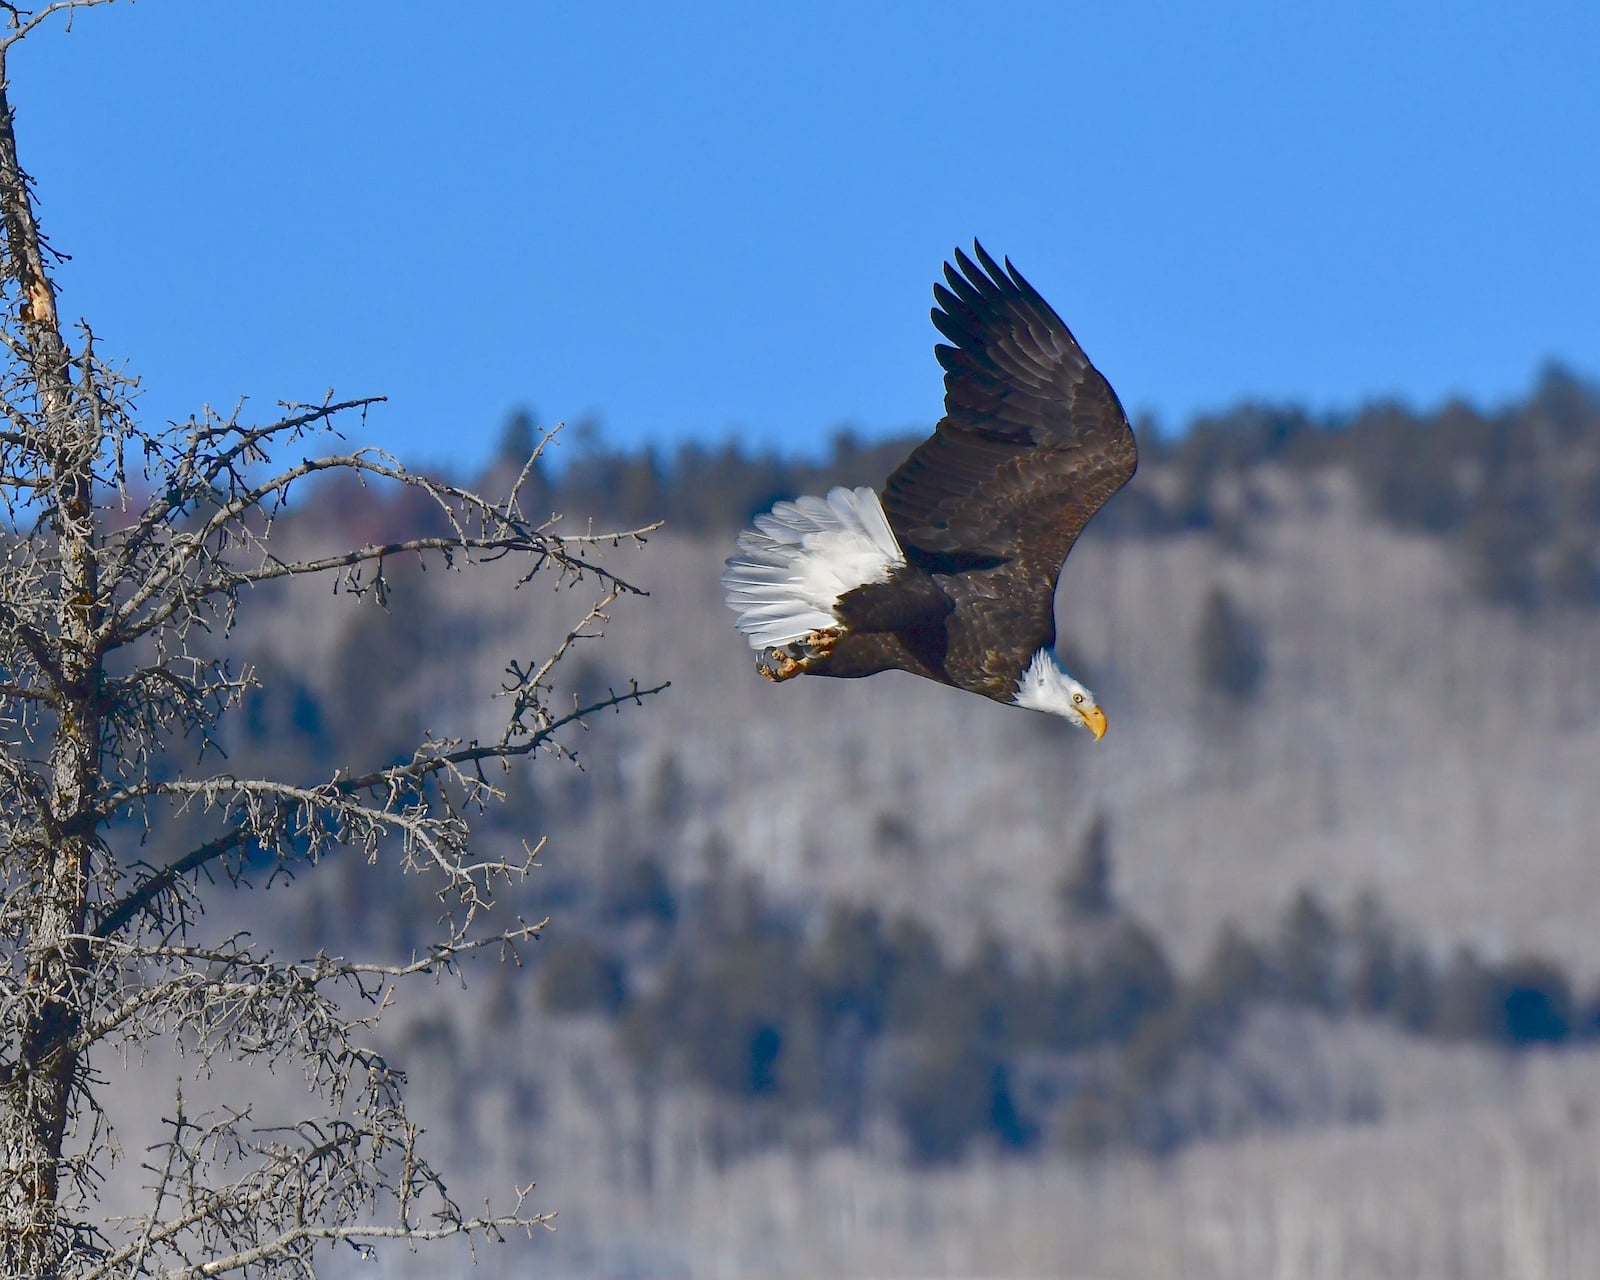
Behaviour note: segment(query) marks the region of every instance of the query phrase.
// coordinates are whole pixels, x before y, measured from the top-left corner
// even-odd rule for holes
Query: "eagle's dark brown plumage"
[[[935,292],[934,323],[951,344],[935,347],[945,374],[945,417],[886,482],[880,504],[904,558],[828,602],[838,626],[813,628],[820,635],[766,647],[768,670],[852,677],[902,668],[1004,702],[1016,702],[1019,682],[1037,653],[1054,645],[1054,592],[1063,561],[1088,521],[1135,472],[1136,444],[1121,404],[1058,315],[1007,259],[1003,268],[975,243],[976,262],[958,249]],[[731,559],[725,581],[752,644],[782,634],[766,620],[778,613],[771,588],[751,584],[778,580],[753,571],[779,561],[768,540],[798,547],[826,535],[827,513],[814,516],[815,530],[801,509],[781,504],[740,542],[755,560]],[[837,489],[827,501],[840,511],[850,499]]]

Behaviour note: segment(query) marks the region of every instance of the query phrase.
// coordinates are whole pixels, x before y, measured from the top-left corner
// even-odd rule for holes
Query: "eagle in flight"
[[[1126,415],[1112,387],[1088,359],[1063,320],[1009,262],[1002,268],[975,241],[976,263],[959,249],[934,292],[933,322],[951,344],[934,347],[945,374],[945,414],[934,431],[890,476],[880,495],[866,486],[778,502],[741,535],[721,581],[763,675],[777,682],[801,674],[856,678],[887,670],[904,670],[1011,705],[1057,714],[1101,737],[1107,722],[1092,693],[1066,671],[1055,652],[1054,596],[1062,564],[1087,522],[1135,472],[1138,450]]]

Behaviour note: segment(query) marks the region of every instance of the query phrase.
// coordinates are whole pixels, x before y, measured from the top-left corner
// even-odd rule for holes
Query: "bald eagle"
[[[1086,523],[1135,472],[1138,451],[1125,413],[1108,381],[1094,368],[1066,325],[1007,259],[1003,269],[975,242],[976,263],[959,249],[934,292],[933,322],[951,344],[934,347],[945,374],[945,417],[889,478],[880,497],[868,486],[778,502],[743,533],[721,579],[739,628],[757,653],[757,670],[775,682],[801,674],[854,678],[886,670],[904,670],[1011,705],[1056,714],[1102,737],[1107,722],[1092,693],[1065,670],[1055,651],[1054,595],[1063,562]]]

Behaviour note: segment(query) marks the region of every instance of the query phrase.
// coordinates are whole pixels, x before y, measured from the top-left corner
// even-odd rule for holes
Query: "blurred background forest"
[[[842,432],[820,461],[689,444],[670,454],[611,450],[592,427],[567,432],[529,505],[619,528],[664,519],[663,530],[618,566],[653,593],[576,667],[579,695],[666,676],[674,686],[641,711],[595,721],[573,769],[514,774],[490,839],[550,841],[540,874],[510,895],[515,909],[553,922],[521,964],[477,964],[466,985],[382,1024],[424,1110],[474,1177],[537,1178],[559,1226],[516,1262],[560,1274],[992,1274],[1540,1277],[1577,1274],[1600,1253],[1600,968],[1597,757],[1600,719],[1600,386],[1552,366],[1520,400],[1492,409],[1454,402],[1426,415],[1389,402],[1338,419],[1249,404],[1167,439],[1141,425],[1142,469],[1083,538],[1057,597],[1064,646],[1112,719],[1106,742],[907,677],[767,686],[722,607],[716,575],[739,526],[777,497],[883,480],[913,439],[865,444]],[[334,598],[305,616],[264,594],[239,634],[265,685],[226,746],[235,767],[323,777],[336,761],[392,757],[477,686],[493,689],[504,638],[564,626],[564,599],[396,568],[388,608]],[[269,879],[278,911],[248,892],[223,900],[216,920],[301,947],[407,955],[438,907],[390,867],[336,859],[313,876]],[[283,537],[379,539],[426,516],[373,489],[324,486],[286,517]],[[527,455],[543,424],[517,413],[483,483]]]

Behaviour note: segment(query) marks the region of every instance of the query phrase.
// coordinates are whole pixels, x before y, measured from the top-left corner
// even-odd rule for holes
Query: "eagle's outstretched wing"
[[[1134,473],[1138,452],[1127,418],[1110,384],[1089,361],[1064,322],[1007,259],[1003,269],[975,242],[976,264],[958,249],[955,267],[944,267],[949,287],[935,285],[934,325],[955,345],[935,347],[946,374],[945,416],[934,431],[887,480],[882,501],[891,526],[909,554],[931,569],[989,568],[984,596],[1005,598],[1000,612],[1040,619],[1053,639],[1053,594],[1062,563],[1087,522]]]
[[[1123,407],[1062,320],[1008,259],[1003,269],[975,242],[978,263],[955,250],[958,267],[943,267],[950,286],[934,285],[933,324],[956,345],[933,347],[944,370],[944,416],[932,434],[889,476],[882,505],[901,543],[933,558],[1005,560],[1043,592],[1050,592],[1079,532],[1133,473],[1138,455]]]

